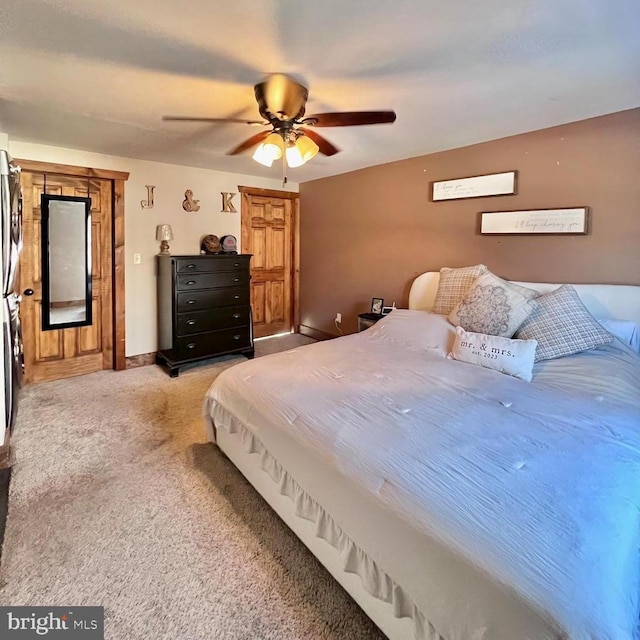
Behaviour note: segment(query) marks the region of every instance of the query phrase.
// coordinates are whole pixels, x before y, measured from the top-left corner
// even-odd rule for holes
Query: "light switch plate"
[[[141,254],[139,253],[134,253],[133,256],[133,263],[136,264],[141,264]]]

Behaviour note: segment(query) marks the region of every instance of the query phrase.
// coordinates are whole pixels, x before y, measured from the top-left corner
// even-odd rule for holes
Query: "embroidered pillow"
[[[534,339],[538,341],[536,361],[558,358],[601,346],[611,343],[614,339],[586,309],[572,285],[564,285],[555,290],[540,296],[536,300],[538,307],[522,325],[515,336],[519,339]]]
[[[456,269],[445,267],[440,270],[440,276],[438,288],[434,302],[433,313],[447,315],[451,312],[458,303],[463,299],[467,292],[478,276],[488,272],[487,266],[480,264],[478,265]]]
[[[532,371],[534,364],[537,344],[536,340],[516,340],[466,331],[461,327],[457,327],[455,340],[450,356],[454,359],[494,370],[530,382],[532,378]]]
[[[517,285],[513,285],[489,272],[477,278],[463,299],[456,306],[448,317],[449,321],[455,326],[459,326],[468,331],[511,338],[526,319],[535,309],[537,305],[532,299],[537,296],[539,292]]]

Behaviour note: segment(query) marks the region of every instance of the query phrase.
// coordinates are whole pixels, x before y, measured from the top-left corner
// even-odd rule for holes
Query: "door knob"
[[[34,295],[34,290],[30,288],[26,289],[25,289],[23,293],[26,296],[30,296]]]

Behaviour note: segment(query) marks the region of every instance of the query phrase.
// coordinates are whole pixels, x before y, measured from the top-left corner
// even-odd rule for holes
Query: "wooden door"
[[[267,191],[242,189],[242,252],[254,254],[251,261],[251,299],[254,333],[254,337],[263,337],[279,333],[292,331],[294,324],[294,246],[297,204],[297,198],[286,192],[282,198]]]
[[[25,362],[25,378],[27,382],[53,380],[113,368],[112,327],[112,180],[104,179],[51,175],[26,172],[22,173],[24,244],[20,262],[20,292],[32,288],[34,295],[22,295],[21,312]],[[92,325],[88,326],[42,331],[41,222],[40,201],[45,189],[47,194],[87,197],[88,191],[91,203],[92,275]]]

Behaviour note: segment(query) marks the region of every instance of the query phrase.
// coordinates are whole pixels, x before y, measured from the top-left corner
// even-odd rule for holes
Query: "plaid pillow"
[[[451,313],[456,306],[465,296],[478,276],[485,274],[489,271],[485,265],[480,264],[474,266],[454,269],[445,267],[440,270],[440,275],[439,284],[434,303],[433,313],[447,315]]]
[[[611,343],[614,338],[591,315],[583,304],[574,288],[569,285],[564,285],[555,290],[536,298],[537,308],[524,322],[515,335],[517,339],[534,339],[538,341],[535,360],[538,361],[562,357]]]

